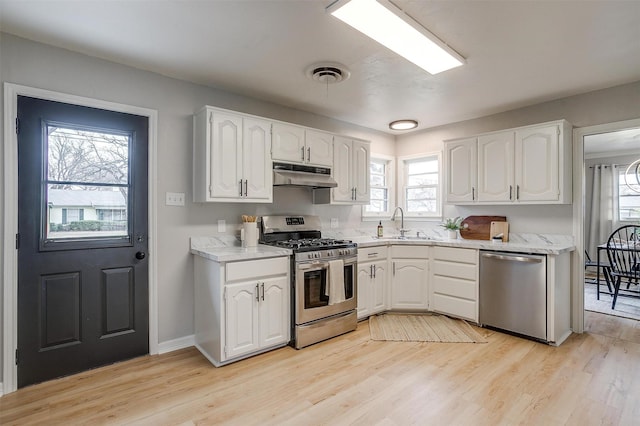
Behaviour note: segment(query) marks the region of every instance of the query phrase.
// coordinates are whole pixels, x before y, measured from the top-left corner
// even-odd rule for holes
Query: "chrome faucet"
[[[401,237],[405,237],[405,233],[409,231],[408,229],[404,229],[404,213],[402,208],[398,206],[399,207],[396,207],[390,220],[394,221],[396,217],[397,212],[399,209],[401,216],[401,220],[400,235]]]

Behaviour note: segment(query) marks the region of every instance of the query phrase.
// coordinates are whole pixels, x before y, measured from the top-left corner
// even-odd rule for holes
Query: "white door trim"
[[[20,95],[132,114],[148,117],[149,121],[148,193],[149,247],[149,354],[158,354],[157,275],[157,260],[155,255],[157,251],[157,215],[155,186],[157,174],[157,110],[94,99],[9,83],[4,83],[4,209],[2,258],[3,262],[3,304],[2,389],[4,394],[17,390],[17,367],[15,363],[15,351],[17,347],[17,251],[15,245],[15,236],[18,231],[18,180],[17,135],[15,131],[15,124],[17,113],[17,97]]]
[[[584,163],[584,137],[586,136],[640,127],[640,119],[628,120],[574,129],[573,172],[573,221],[574,227],[573,231],[576,248],[574,257],[573,270],[574,283],[572,304],[573,308],[572,317],[573,331],[579,333],[584,332],[584,227],[585,191],[584,174],[585,170]]]

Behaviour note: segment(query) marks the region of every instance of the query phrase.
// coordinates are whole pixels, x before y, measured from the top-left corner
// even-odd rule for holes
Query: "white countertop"
[[[490,241],[462,239],[415,239],[417,238],[404,239],[384,238],[380,239],[373,237],[356,237],[351,239],[358,244],[358,247],[369,247],[385,245],[420,245],[435,246],[452,247],[476,249],[502,251],[541,254],[556,255],[575,250],[575,246],[567,242],[557,242],[541,240],[531,241],[523,241],[500,243],[494,243]]]
[[[438,238],[422,239],[411,238],[407,239],[398,239],[386,237],[381,239],[370,236],[351,236],[347,238],[358,244],[358,247],[370,247],[388,245],[418,245],[465,248],[552,255],[557,255],[575,250],[575,245],[566,239],[560,238],[556,240],[536,234],[530,234],[524,237],[520,236],[515,240],[505,243],[494,243],[490,241],[478,240],[455,239],[451,240]],[[222,236],[218,237],[192,237],[190,252],[195,255],[221,263],[284,256],[292,255],[292,250],[288,249],[259,244],[255,247],[245,248],[238,245],[238,241],[232,236]]]
[[[221,263],[284,256],[290,256],[293,252],[288,249],[259,244],[255,247],[249,247],[247,248],[235,245],[233,240],[224,239],[216,237],[192,237],[190,252],[201,257]]]

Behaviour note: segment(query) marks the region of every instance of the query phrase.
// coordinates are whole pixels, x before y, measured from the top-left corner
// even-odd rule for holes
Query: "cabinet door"
[[[210,159],[210,179],[209,192],[211,198],[241,198],[240,181],[242,177],[242,163],[241,159],[242,149],[242,117],[220,112],[214,112],[211,122],[211,139]]]
[[[446,185],[446,199],[448,203],[465,202],[473,202],[476,198],[477,168],[477,142],[476,138],[471,138],[447,143],[445,149],[445,169],[447,174]]]
[[[387,296],[386,298],[387,290],[387,261],[377,261],[373,263],[373,279],[371,283],[371,294],[370,298],[371,304],[370,313],[373,314],[387,310]]]
[[[351,169],[353,162],[353,149],[352,140],[341,137],[335,137],[334,142],[334,155],[333,176],[339,185],[337,187],[332,189],[333,199],[335,201],[344,201],[348,202],[352,201],[353,195],[353,187],[351,179]]]
[[[354,194],[355,200],[359,203],[369,203],[370,197],[370,148],[370,144],[355,140],[352,143],[353,160],[352,173],[352,180],[354,188]]]
[[[326,133],[309,130],[305,130],[306,162],[313,165],[329,167],[333,167],[333,135]]]
[[[270,156],[271,146],[271,125],[268,121],[246,118],[243,121],[243,176],[245,181],[245,198],[257,200],[272,200],[272,164]]]
[[[502,201],[510,201],[515,198],[514,189],[514,132],[503,132],[478,137],[478,189],[477,200],[481,202]]]
[[[272,159],[276,161],[283,161],[297,163],[304,163],[306,156],[304,139],[305,133],[304,129],[300,127],[286,125],[278,123],[274,123],[272,129]]]
[[[419,259],[393,259],[392,264],[391,309],[427,309],[427,272],[428,274],[427,260]]]
[[[559,184],[559,143],[560,129],[558,125],[550,125],[545,127],[527,128],[516,131],[516,141],[515,145],[517,198],[518,201],[557,201],[560,195]]]
[[[364,318],[370,315],[372,278],[373,270],[373,263],[364,263],[362,264],[358,264],[357,298],[357,315],[358,319]]]
[[[260,283],[259,324],[260,336],[259,340],[261,348],[278,345],[289,341],[290,331],[290,307],[291,303],[289,295],[290,282],[287,276],[281,276],[264,280]]]
[[[258,316],[258,296],[259,286],[256,282],[227,285],[225,288],[226,294],[225,298],[226,316],[226,341],[225,354],[227,359],[255,351],[259,349]]]

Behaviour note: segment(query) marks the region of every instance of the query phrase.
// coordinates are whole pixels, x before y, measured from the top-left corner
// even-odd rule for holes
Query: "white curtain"
[[[610,235],[619,225],[618,209],[619,177],[619,166],[614,164],[608,165],[601,164],[593,166],[593,180],[590,213],[590,221],[586,238],[588,252],[592,259],[595,261],[597,246],[605,243]]]

